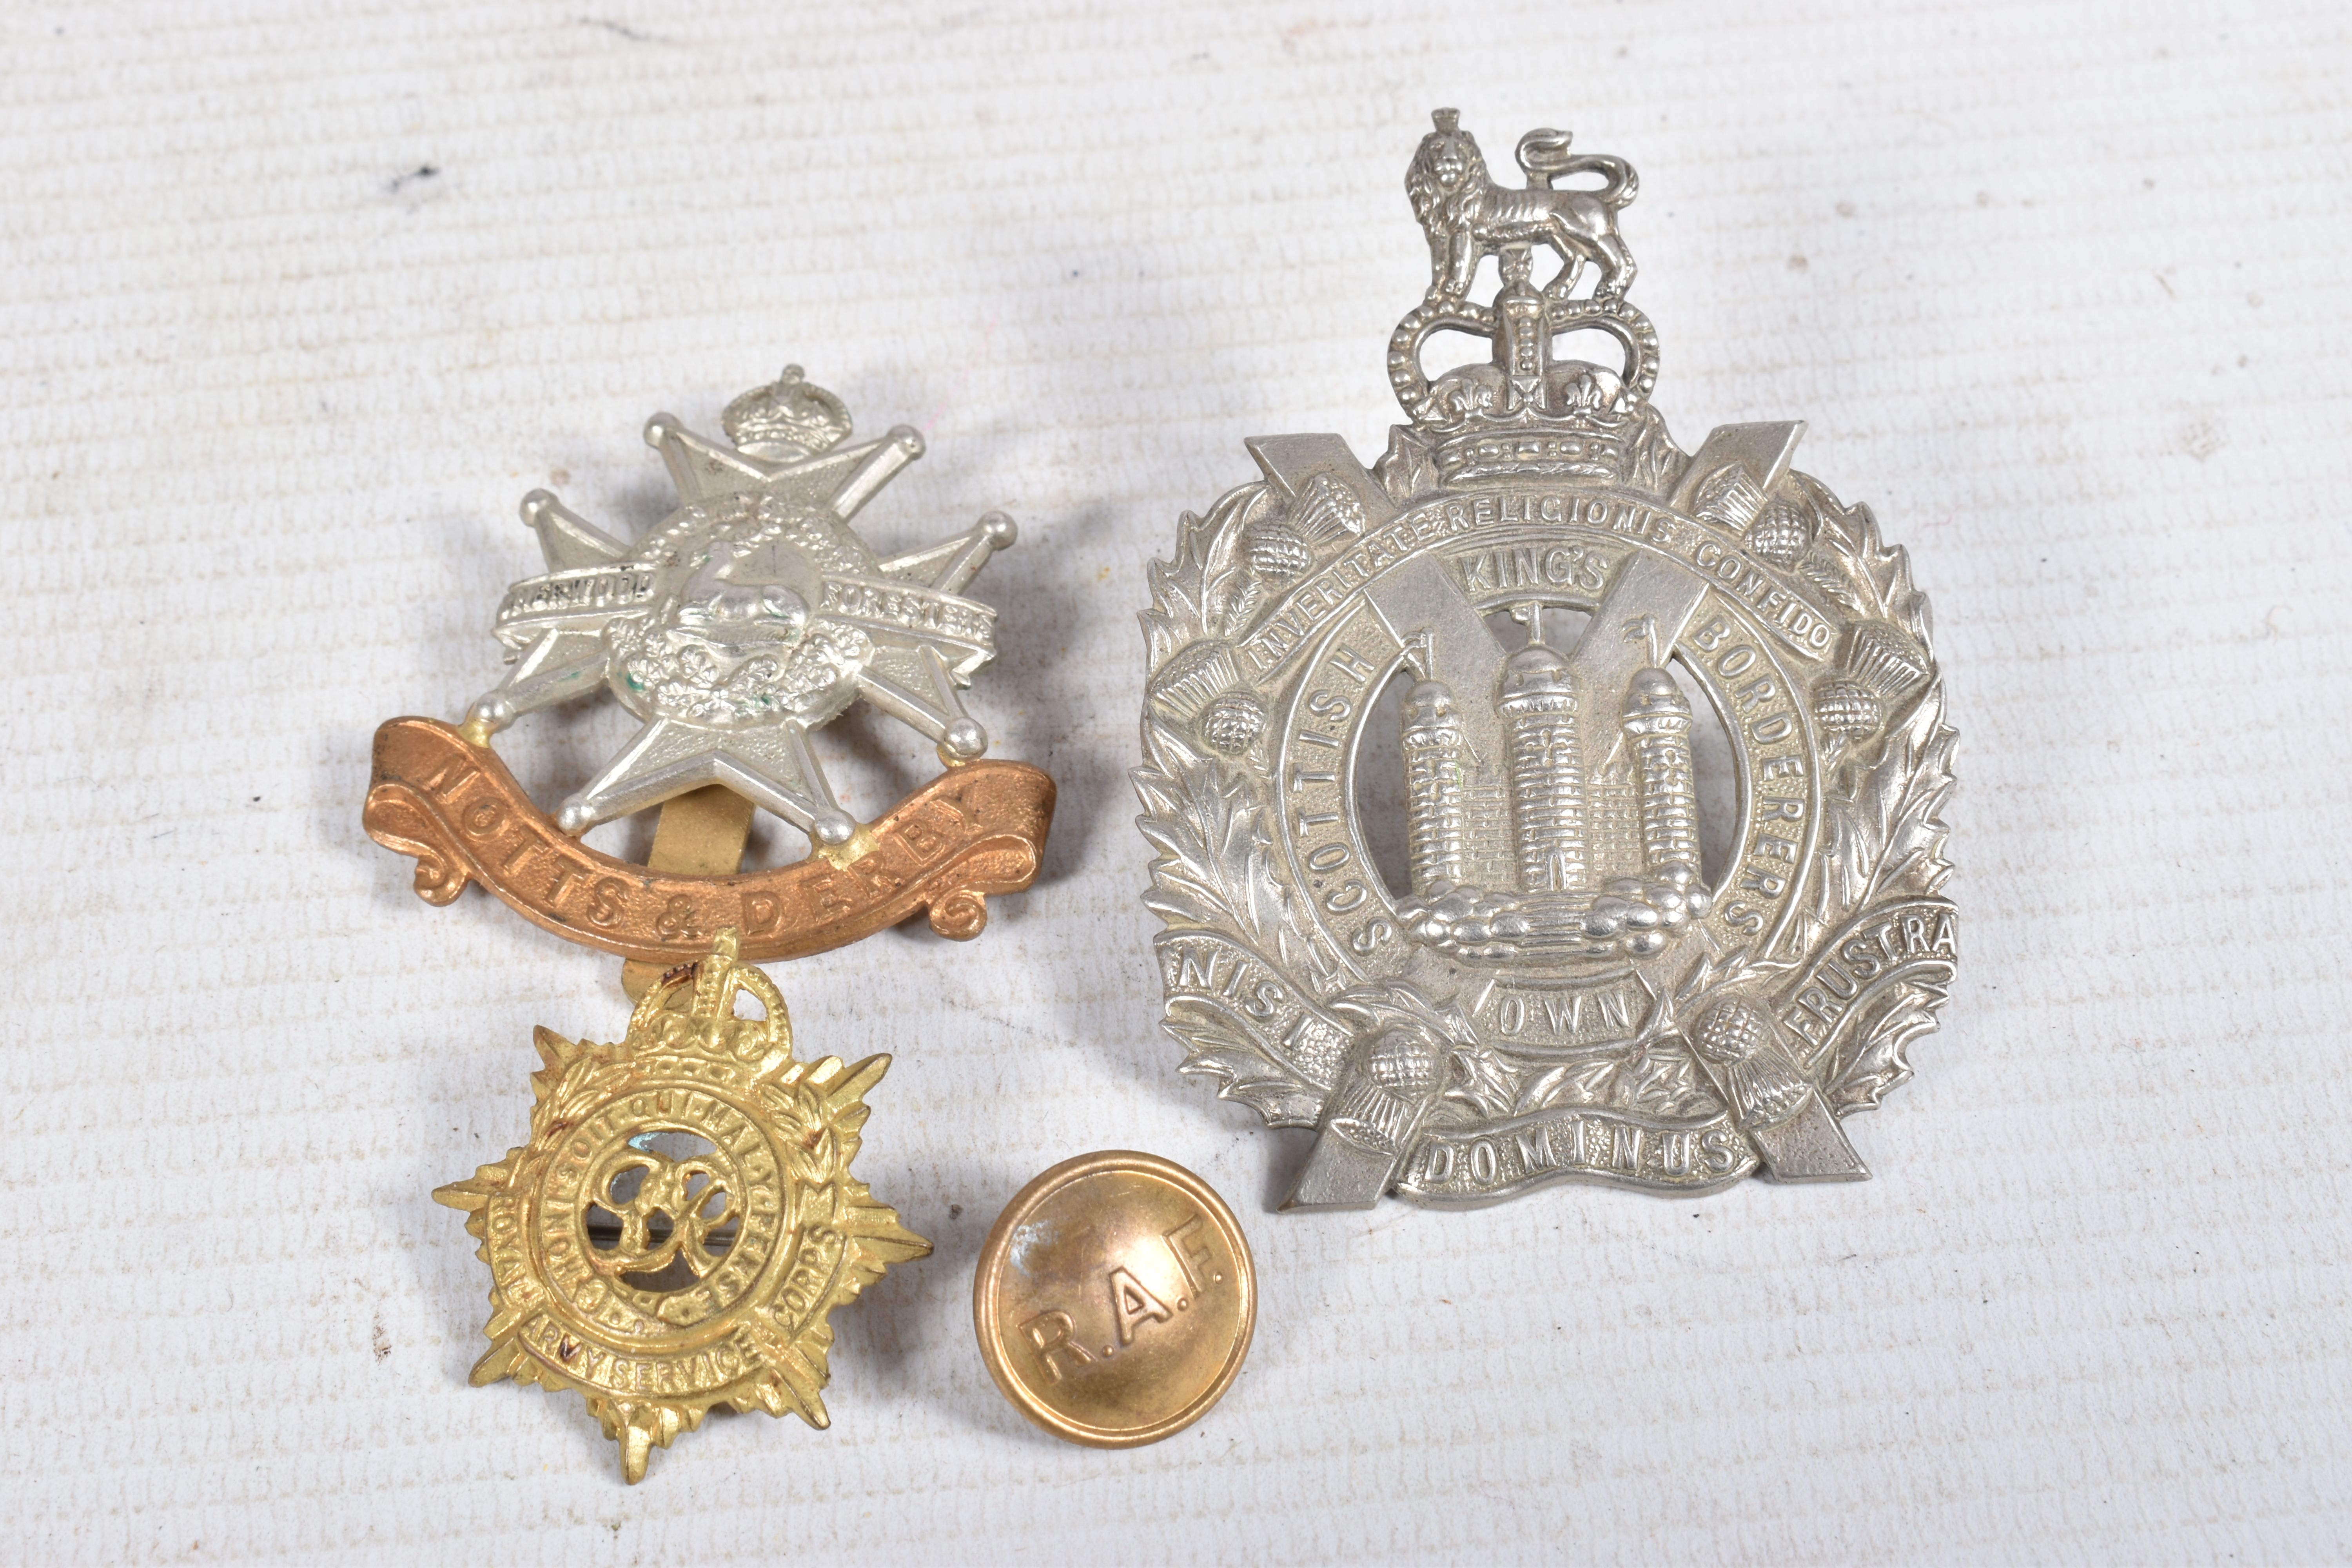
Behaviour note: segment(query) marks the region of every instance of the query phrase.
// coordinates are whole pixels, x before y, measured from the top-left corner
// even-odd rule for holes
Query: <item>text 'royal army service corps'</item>
[[[1320,1130],[1286,1207],[1362,1207],[1390,1190],[1428,1205],[1482,1205],[1560,1179],[1692,1194],[1762,1172],[1785,1182],[1865,1177],[1840,1121],[1909,1077],[1906,1044],[1933,1026],[1957,957],[1941,821],[1951,744],[1925,599],[1870,516],[1790,466],[1801,423],[1720,426],[1685,454],[1648,401],[1658,370],[1654,330],[1625,296],[1636,268],[1617,227],[1636,180],[1623,160],[1570,152],[1567,133],[1538,130],[1517,144],[1526,189],[1499,184],[1452,111],[1439,111],[1406,179],[1432,249],[1430,289],[1391,339],[1388,372],[1409,419],[1369,470],[1336,435],[1278,436],[1247,443],[1264,476],[1182,522],[1175,559],[1152,567],[1141,795],[1169,1027],[1189,1049],[1184,1066],[1280,1125]],[[1423,350],[1441,331],[1488,340],[1492,358],[1432,376]],[[1610,344],[1605,365],[1554,354],[1568,337]],[[1501,279],[1491,303],[1470,298],[1488,255]]]

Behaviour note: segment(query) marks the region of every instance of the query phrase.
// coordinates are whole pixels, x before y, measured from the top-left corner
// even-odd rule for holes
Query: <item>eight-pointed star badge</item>
[[[667,1447],[719,1405],[830,1425],[821,1391],[829,1379],[830,1316],[896,1263],[927,1256],[931,1248],[849,1173],[869,1110],[863,1097],[882,1079],[891,1058],[795,1060],[789,1018],[778,987],[756,968],[739,963],[736,932],[721,931],[701,963],[670,973],[637,1005],[622,1043],[573,1042],[541,1027],[530,1142],[434,1195],[464,1212],[492,1276],[491,1347],[472,1371],[477,1386],[507,1378],[583,1394],[607,1436],[619,1442],[625,1479],[643,1479],[652,1447]],[[748,992],[765,1016],[738,1018],[735,998]]]
[[[994,511],[942,542],[881,555],[850,525],[863,507],[924,447],[910,426],[855,444],[844,404],[790,366],[777,382],[738,397],[724,413],[725,445],[657,414],[645,433],[669,469],[681,504],[642,540],[628,545],[539,490],[524,498],[520,512],[538,538],[547,570],[511,585],[493,622],[511,668],[456,727],[421,719],[393,720],[380,730],[365,823],[377,840],[418,858],[417,891],[441,904],[476,879],[548,930],[651,963],[694,958],[722,925],[741,930],[747,955],[761,960],[824,950],[925,910],[942,934],[968,938],[984,926],[986,894],[1024,889],[1033,879],[1054,802],[1051,780],[1024,764],[982,761],[991,741],[961,694],[994,652],[994,611],[963,593],[994,552],[1014,542],[1013,520]],[[532,805],[491,751],[491,740],[527,713],[609,690],[641,724],[635,736],[550,816]],[[861,823],[835,795],[809,737],[862,699],[932,742],[948,772],[871,823]],[[577,842],[591,826],[700,791],[698,843],[680,852],[657,837],[651,867],[625,864]],[[739,874],[747,809],[730,814],[723,797],[761,805],[808,835],[811,859],[774,872]]]

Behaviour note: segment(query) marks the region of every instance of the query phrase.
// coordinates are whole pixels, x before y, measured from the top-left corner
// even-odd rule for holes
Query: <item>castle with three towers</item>
[[[1660,879],[1679,866],[1695,880],[1701,869],[1687,700],[1667,672],[1653,667],[1634,675],[1621,710],[1606,715],[1586,712],[1564,657],[1538,640],[1507,658],[1494,700],[1505,742],[1499,769],[1472,753],[1456,714],[1454,693],[1442,682],[1423,679],[1409,691],[1402,715],[1411,883],[1416,897],[1441,896],[1451,885],[1568,901],[1588,900],[1613,879]]]

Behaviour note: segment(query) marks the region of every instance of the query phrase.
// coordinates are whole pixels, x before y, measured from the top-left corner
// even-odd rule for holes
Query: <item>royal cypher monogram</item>
[[[463,1212],[491,1274],[490,1347],[471,1373],[477,1385],[506,1379],[582,1394],[618,1449],[625,1479],[643,1479],[653,1450],[698,1427],[713,1405],[796,1415],[814,1427],[825,1427],[831,1316],[895,1264],[928,1255],[930,1247],[850,1173],[868,1112],[865,1096],[882,1079],[891,1058],[796,1060],[784,999],[765,974],[740,961],[736,931],[715,932],[702,961],[665,975],[634,1011],[625,1040],[605,1046],[540,1030],[530,1142],[434,1195]],[[737,1017],[736,998],[749,993],[761,1016]]]
[[[1263,477],[1181,523],[1176,558],[1152,567],[1141,795],[1170,1030],[1188,1047],[1185,1066],[1279,1124],[1320,1131],[1287,1207],[1362,1206],[1390,1189],[1425,1204],[1478,1205],[1564,1178],[1682,1194],[1715,1190],[1759,1170],[1787,1182],[1865,1176],[1841,1121],[1907,1078],[1906,1042],[1933,1026],[1958,955],[1953,908],[1940,894],[1950,746],[1925,599],[1872,517],[1790,466],[1801,423],[1725,425],[1685,453],[1648,400],[1657,372],[1656,333],[1624,295],[1635,268],[1615,222],[1636,185],[1623,160],[1571,153],[1565,132],[1532,132],[1517,146],[1526,190],[1494,184],[1475,142],[1443,110],[1406,179],[1433,249],[1430,291],[1392,336],[1388,370],[1409,418],[1370,469],[1332,435],[1249,441]],[[1440,330],[1487,339],[1491,360],[1431,376],[1421,351]],[[1569,333],[1612,341],[1612,363],[1554,356]],[[1502,282],[1490,302],[1468,297],[1479,261],[1493,256]]]

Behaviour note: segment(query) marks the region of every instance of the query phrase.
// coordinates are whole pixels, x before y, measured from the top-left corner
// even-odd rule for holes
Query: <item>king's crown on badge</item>
[[[897,552],[878,552],[851,523],[925,445],[911,426],[855,443],[846,405],[793,367],[726,405],[721,443],[657,413],[644,430],[677,489],[677,507],[632,545],[536,489],[520,503],[546,569],[509,587],[491,626],[509,668],[455,726],[415,717],[381,726],[364,823],[378,842],[415,858],[418,895],[445,905],[475,881],[550,931],[634,960],[627,984],[639,994],[664,965],[693,961],[724,926],[739,930],[745,955],[762,961],[822,952],[922,912],[943,936],[970,939],[986,925],[988,895],[1024,889],[1034,881],[1055,798],[1051,779],[1022,763],[985,760],[992,740],[961,695],[995,653],[995,612],[965,592],[991,559],[1018,538],[1013,520],[995,511],[946,538]],[[602,695],[616,700],[639,726],[604,767],[546,814],[522,792],[492,744],[527,714]],[[868,821],[846,809],[828,779],[812,735],[862,700],[925,739],[947,771]],[[754,806],[805,834],[812,853],[803,864],[744,874],[740,862]],[[665,810],[648,866],[631,865],[580,842],[599,825],[656,806]]]

